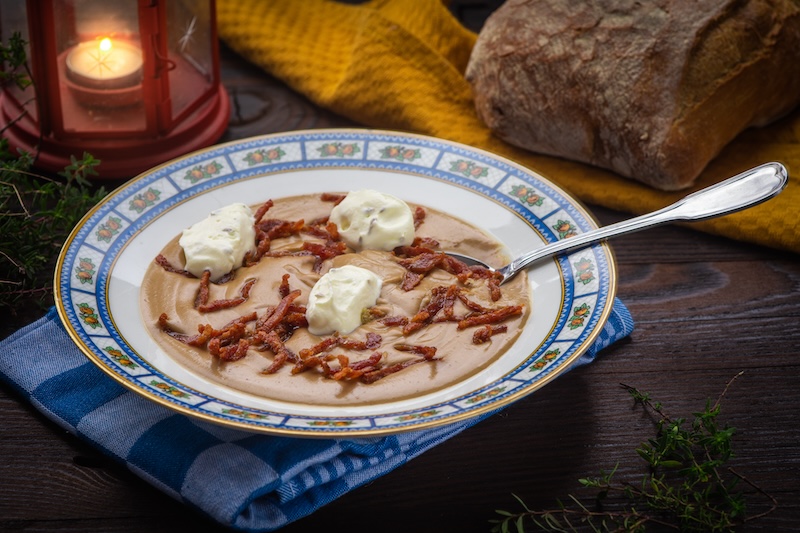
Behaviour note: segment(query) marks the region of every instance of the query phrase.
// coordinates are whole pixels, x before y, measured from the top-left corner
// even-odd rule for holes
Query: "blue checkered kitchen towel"
[[[481,417],[436,428],[374,438],[313,439],[272,436],[223,427],[178,414],[123,387],[85,358],[63,328],[55,310],[51,309],[47,315],[0,342],[0,380],[9,384],[58,425],[91,443],[167,494],[207,515],[222,524],[241,531],[273,531],[305,516],[347,492],[390,471],[479,421]],[[600,350],[631,333],[634,322],[625,306],[616,299],[612,313],[599,338],[574,366],[591,362]]]

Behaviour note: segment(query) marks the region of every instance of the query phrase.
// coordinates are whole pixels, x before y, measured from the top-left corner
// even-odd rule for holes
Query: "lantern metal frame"
[[[131,87],[107,88],[78,87],[66,74],[64,50],[60,51],[59,35],[76,32],[74,0],[26,0],[28,55],[35,99],[27,103],[5,88],[0,95],[0,121],[7,125],[4,134],[11,147],[36,154],[36,166],[46,170],[64,169],[72,157],[88,152],[101,161],[98,170],[101,178],[117,179],[131,177],[166,161],[212,144],[217,141],[227,128],[230,112],[228,96],[221,82],[214,0],[207,0],[208,13],[203,33],[209,36],[210,79],[204,89],[176,112],[173,108],[173,97],[183,84],[193,91],[197,88],[196,80],[191,79],[190,68],[177,62],[175,53],[170,58],[167,4],[178,0],[134,0],[137,15],[135,39],[142,56],[141,79]],[[102,127],[91,127],[92,113],[110,117]],[[69,117],[79,117],[83,120],[81,128],[68,127]],[[138,126],[128,128],[125,123],[134,119]]]

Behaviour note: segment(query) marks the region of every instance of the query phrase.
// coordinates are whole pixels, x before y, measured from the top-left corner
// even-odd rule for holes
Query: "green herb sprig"
[[[702,411],[694,413],[691,423],[684,418],[671,418],[664,411],[661,404],[651,400],[649,395],[627,385],[621,385],[633,398],[635,402],[656,417],[656,436],[641,444],[636,451],[648,466],[639,483],[619,482],[615,479],[617,467],[596,477],[579,479],[580,486],[597,492],[592,500],[582,500],[570,494],[567,504],[560,502],[557,509],[531,510],[522,499],[513,495],[523,509],[519,512],[496,511],[500,518],[491,520],[493,533],[523,533],[526,529],[563,532],[580,530],[642,532],[648,528],[667,529],[685,532],[714,532],[729,531],[749,521],[765,516],[777,508],[777,501],[726,464],[734,456],[731,444],[735,429],[720,424],[721,401],[730,386],[741,373],[729,381],[720,397],[712,404],[709,400]],[[770,503],[766,512],[747,516],[744,493],[738,489],[741,482],[747,484]]]
[[[14,317],[20,308],[46,307],[52,304],[52,281],[56,258],[68,234],[84,214],[106,194],[104,188],[94,189],[86,177],[96,175],[95,167],[100,163],[89,154],[84,154],[82,159],[72,158],[71,164],[60,174],[65,180],[52,179],[30,172],[32,158],[28,153],[16,158],[9,158],[5,138],[0,143],[0,243],[0,308],[8,309]]]
[[[15,327],[19,316],[31,317],[53,303],[53,271],[60,248],[71,230],[84,214],[107,194],[103,187],[93,187],[88,178],[97,175],[96,168],[101,162],[86,152],[80,159],[73,156],[62,172],[50,177],[33,172],[36,155],[26,152],[12,153],[6,138],[0,138],[0,306],[3,316],[11,317],[10,326]],[[32,84],[26,59],[25,42],[18,34],[14,34],[7,44],[0,44],[0,60],[3,68],[0,72],[0,85],[12,84],[23,90]],[[0,135],[16,121],[19,117],[3,125]],[[5,321],[1,337],[7,334]]]

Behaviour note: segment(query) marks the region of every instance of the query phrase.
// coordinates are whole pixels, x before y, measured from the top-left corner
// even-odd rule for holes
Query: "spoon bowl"
[[[626,234],[675,221],[698,221],[728,214],[748,208],[768,200],[782,191],[788,183],[788,172],[782,164],[775,162],[760,165],[716,184],[690,194],[678,201],[659,210],[551,243],[527,253],[496,269],[473,257],[447,251],[445,253],[470,265],[479,265],[502,275],[501,285],[533,263],[560,253],[575,250],[615,236]]]

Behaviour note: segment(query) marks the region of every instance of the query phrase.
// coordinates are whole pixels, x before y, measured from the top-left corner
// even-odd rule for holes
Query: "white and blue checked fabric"
[[[124,464],[132,471],[167,494],[224,525],[240,531],[274,531],[309,514],[347,492],[392,470],[489,415],[446,426],[382,437],[337,439],[308,439],[263,435],[203,422],[174,412],[123,387],[85,358],[63,328],[55,310],[51,309],[46,316],[16,332],[0,343],[0,379],[15,389],[54,422]],[[628,309],[616,299],[612,314],[594,345],[582,356],[575,366],[591,362],[600,350],[631,333],[633,322]]]

